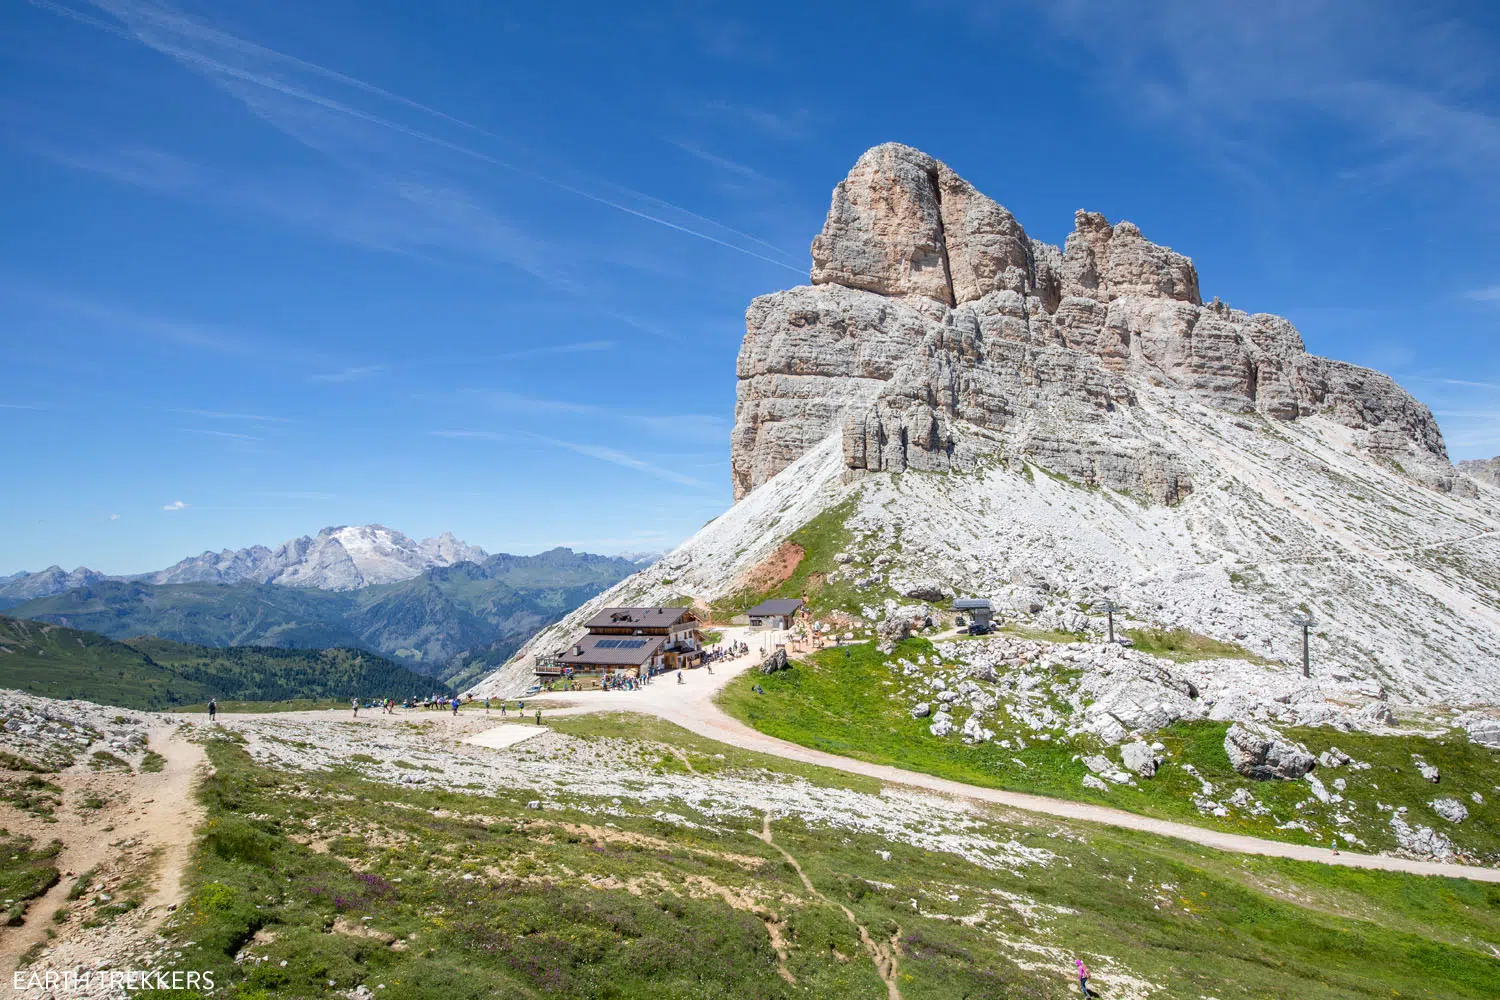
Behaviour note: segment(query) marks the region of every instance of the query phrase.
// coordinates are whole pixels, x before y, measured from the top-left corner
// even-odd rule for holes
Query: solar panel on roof
[[[642,647],[646,644],[646,640],[642,639],[631,639],[627,640],[619,640],[618,643],[619,648],[624,648],[633,649]]]

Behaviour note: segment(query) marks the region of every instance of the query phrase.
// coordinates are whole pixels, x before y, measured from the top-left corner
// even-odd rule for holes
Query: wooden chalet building
[[[703,658],[702,620],[689,608],[605,608],[586,624],[587,633],[565,649],[537,656],[535,670],[537,677],[547,680],[565,676],[621,674],[631,677],[641,677],[667,670],[700,665]]]

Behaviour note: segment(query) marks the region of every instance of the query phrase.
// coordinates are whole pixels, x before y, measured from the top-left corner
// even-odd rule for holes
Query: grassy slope
[[[855,588],[851,578],[861,575],[857,568],[851,572],[834,561],[835,555],[847,549],[852,538],[845,522],[855,508],[857,498],[852,498],[821,512],[789,536],[787,540],[800,546],[805,553],[791,576],[781,583],[767,589],[741,591],[716,600],[711,607],[715,620],[725,620],[764,600],[772,598],[806,598],[814,612],[824,612],[838,610],[858,614],[862,604],[878,604],[893,593],[882,585],[864,589]],[[829,584],[826,578],[836,570],[841,570],[841,578]]]
[[[0,926],[20,926],[31,902],[41,896],[59,880],[60,874],[55,863],[62,846],[61,842],[55,840],[46,845],[38,847],[31,837],[11,834],[0,828]]]
[[[271,700],[425,695],[443,686],[375,654],[360,650],[291,650],[254,647],[211,648],[146,637],[123,644],[92,633],[0,616],[0,685],[47,697],[83,699],[130,708],[155,709],[206,702],[210,698],[252,701]]]
[[[669,807],[699,826],[659,822],[642,808],[557,792],[560,809],[527,810],[527,789],[477,794],[377,785],[359,777],[357,760],[338,773],[283,773],[256,765],[227,738],[209,746],[216,772],[200,791],[209,816],[189,878],[189,898],[167,929],[184,969],[213,970],[222,994],[247,998],[313,995],[363,985],[387,999],[488,997],[709,998],[874,997],[886,994],[840,905],[876,936],[901,942],[899,985],[906,1000],[970,997],[1062,998],[1078,993],[1065,961],[1073,953],[1113,955],[1172,996],[1322,1000],[1403,996],[1492,997],[1500,990],[1500,963],[1482,944],[1500,934],[1500,887],[1202,853],[1183,844],[1104,830],[1077,830],[1060,838],[1051,826],[991,830],[1060,855],[1047,869],[983,870],[952,854],[777,819],[775,841],[795,857],[826,901],[809,896],[781,854],[746,831],[705,819],[682,802]],[[761,762],[666,726],[616,719],[590,723],[599,736],[634,732],[670,766],[746,768]],[[782,920],[795,987],[782,980],[763,920],[727,904],[712,886],[761,899]],[[1043,906],[1041,924],[1011,905],[1019,896]],[[1054,953],[1007,949],[1006,940],[1041,941]],[[233,961],[257,931],[266,931],[243,962]],[[846,776],[824,771],[820,779],[838,785]]]
[[[87,699],[98,703],[138,708],[159,708],[172,704],[174,697],[187,700],[206,699],[205,689],[195,682],[185,682],[172,671],[152,661],[150,657],[128,645],[94,633],[0,616],[0,688],[11,688],[46,697]]]
[[[1105,793],[1082,787],[1087,768],[1074,756],[1099,752],[1094,742],[1040,742],[1028,728],[1006,729],[997,720],[986,723],[999,731],[995,742],[966,746],[956,733],[940,739],[928,733],[928,720],[911,718],[908,703],[890,694],[891,668],[871,644],[821,651],[788,671],[766,676],[748,674],[736,679],[721,696],[720,704],[728,713],[770,735],[822,750],[971,783],[1107,804],[1136,812],[1275,839],[1326,845],[1331,834],[1348,829],[1375,850],[1392,850],[1398,845],[1388,826],[1389,814],[1375,809],[1376,802],[1408,806],[1408,823],[1434,826],[1474,856],[1500,860],[1500,754],[1461,738],[1384,737],[1322,729],[1290,730],[1316,754],[1332,745],[1373,766],[1369,771],[1319,769],[1321,778],[1329,787],[1337,776],[1348,781],[1347,795],[1358,806],[1346,827],[1335,822],[1338,813],[1351,814],[1348,805],[1313,803],[1297,808],[1312,796],[1304,782],[1255,782],[1232,771],[1222,745],[1227,723],[1198,722],[1176,725],[1156,735],[1167,748],[1167,760],[1155,779],[1139,779],[1137,788],[1115,784]],[[1240,809],[1223,818],[1202,815],[1191,801],[1200,784],[1181,765],[1191,764],[1217,788],[1213,797],[1221,802],[1238,788],[1245,788],[1270,811],[1258,817]],[[1436,796],[1460,798],[1469,810],[1469,819],[1457,827],[1438,818],[1427,804]],[[1411,762],[1413,752],[1439,767],[1444,777],[1437,786],[1422,779]],[[898,647],[895,656],[932,655],[930,644],[915,638]],[[1276,828],[1292,818],[1308,825],[1312,832]],[[1002,747],[998,740],[1025,738],[1026,749]],[[1476,790],[1486,800],[1482,806],[1470,798]],[[765,695],[751,690],[759,682]]]

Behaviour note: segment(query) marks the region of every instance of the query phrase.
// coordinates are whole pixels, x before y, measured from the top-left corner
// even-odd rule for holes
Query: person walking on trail
[[[211,724],[215,721],[217,710],[216,700],[211,699],[208,705],[208,714]]]
[[[677,683],[680,685],[684,683],[683,671],[679,668],[677,672]]]
[[[536,725],[541,726],[542,724],[542,712],[540,708],[537,708],[535,714]]]
[[[452,700],[452,713],[454,716],[458,716],[461,700],[456,695]]]
[[[487,695],[484,700],[484,706],[485,714],[488,715],[490,711],[490,699]]]
[[[357,697],[351,699],[351,702],[353,717],[357,718],[358,716],[359,705]]]
[[[1086,998],[1094,996],[1089,987],[1088,982],[1090,975],[1088,968],[1081,960],[1075,958],[1075,964],[1082,992]]]

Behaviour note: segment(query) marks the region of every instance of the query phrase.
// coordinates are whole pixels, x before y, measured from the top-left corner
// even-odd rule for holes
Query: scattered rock
[[[1440,780],[1440,772],[1438,768],[1428,763],[1418,755],[1413,754],[1412,759],[1423,779],[1433,783],[1438,783]]]
[[[930,703],[925,702],[916,704],[912,707],[911,712],[912,717],[918,719],[927,717],[931,711]]]
[[[1442,861],[1452,861],[1458,855],[1452,842],[1447,837],[1427,826],[1412,827],[1406,823],[1404,815],[1407,810],[1403,808],[1398,810],[1391,816],[1390,825],[1402,850],[1423,859]]]
[[[954,728],[951,716],[943,711],[938,711],[933,716],[933,720],[929,727],[930,734],[936,737],[944,737],[950,734]]]

